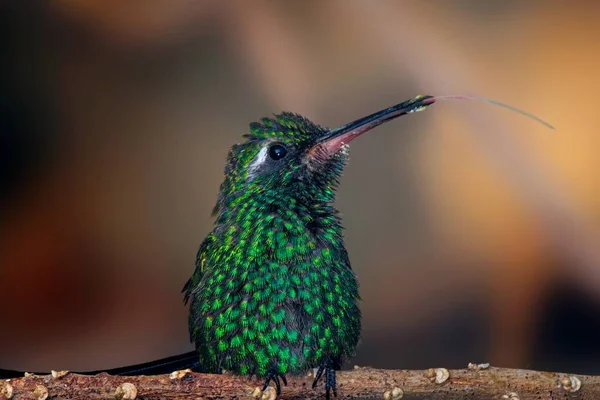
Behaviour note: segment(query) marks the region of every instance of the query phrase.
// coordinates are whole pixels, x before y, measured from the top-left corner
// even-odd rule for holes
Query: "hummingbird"
[[[279,396],[287,374],[297,375],[316,368],[313,389],[324,375],[326,397],[337,396],[335,371],[340,369],[345,359],[352,357],[359,342],[361,327],[359,285],[345,248],[340,217],[334,205],[339,179],[348,160],[350,141],[377,126],[405,114],[422,110],[434,102],[433,96],[419,96],[334,129],[327,129],[298,114],[286,112],[250,124],[244,143],[237,143],[230,149],[217,202],[213,210],[214,227],[201,244],[197,254],[195,271],[184,287],[185,302],[189,304],[189,333],[197,351],[200,372],[218,373],[224,370],[241,375],[253,375],[265,378],[263,390],[273,381]]]
[[[334,129],[327,129],[298,114],[286,112],[252,123],[243,143],[234,144],[228,153],[225,174],[213,212],[214,227],[198,248],[194,273],[183,288],[185,304],[189,304],[189,335],[197,350],[141,364],[104,370],[78,372],[83,374],[148,375],[167,373],[175,369],[190,368],[198,372],[217,373],[224,371],[264,378],[263,392],[273,381],[279,396],[282,382],[287,385],[286,374],[297,375],[316,368],[313,389],[324,376],[326,397],[337,396],[335,371],[340,369],[345,359],[353,356],[360,338],[361,324],[359,285],[345,248],[340,217],[334,203],[339,180],[348,159],[350,141],[375,127],[400,116],[425,109],[437,99],[432,96],[419,96]],[[21,371],[0,369],[0,378],[23,377]]]

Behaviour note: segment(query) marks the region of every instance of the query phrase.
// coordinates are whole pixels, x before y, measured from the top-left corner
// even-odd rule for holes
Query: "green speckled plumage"
[[[264,119],[262,124],[253,124],[247,141],[231,148],[216,211],[217,217],[214,229],[202,244],[198,253],[195,273],[186,286],[186,299],[190,300],[190,333],[199,353],[201,370],[217,373],[223,369],[240,374],[297,374],[322,365],[328,360],[338,365],[344,357],[353,354],[360,335],[360,312],[357,305],[358,285],[343,244],[342,229],[333,203],[335,186],[346,160],[346,148],[325,159],[315,159],[310,166],[306,160],[307,152],[326,130],[295,114],[285,113],[273,119]],[[282,165],[252,176],[252,165],[261,149],[273,142],[283,144],[294,152]]]

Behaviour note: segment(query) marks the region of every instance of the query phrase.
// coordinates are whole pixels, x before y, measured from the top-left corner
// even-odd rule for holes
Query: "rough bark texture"
[[[357,367],[353,370],[338,372],[338,399],[378,398],[386,400],[413,399],[505,399],[519,400],[530,399],[600,399],[600,377],[590,376],[576,376],[568,374],[495,368],[470,364],[468,369],[448,370],[441,368],[426,370],[383,370]],[[220,399],[225,398],[275,400],[275,389],[269,388],[264,393],[260,391],[261,382],[255,379],[234,376],[226,374],[218,375],[201,374],[179,371],[170,375],[125,377],[102,374],[90,376],[60,372],[42,376],[30,375],[19,379],[0,380],[0,398],[25,399],[156,399]],[[288,377],[288,386],[282,388],[281,399],[324,399],[324,391],[322,382],[315,390],[311,389],[312,375],[297,377]]]

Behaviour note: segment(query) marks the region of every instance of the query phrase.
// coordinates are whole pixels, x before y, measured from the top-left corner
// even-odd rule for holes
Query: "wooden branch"
[[[469,369],[447,370],[443,368],[424,370],[385,370],[355,367],[354,370],[338,372],[338,399],[376,398],[387,400],[412,399],[505,399],[514,400],[537,399],[600,399],[600,376],[576,376],[568,374],[496,368],[480,365],[469,364]],[[62,371],[43,376],[31,375],[16,379],[0,380],[0,398],[45,400],[50,399],[142,399],[146,400],[167,399],[245,399],[276,400],[274,387],[261,392],[262,381],[228,374],[218,375],[192,373],[186,370],[167,375],[151,376],[112,376],[104,373],[96,375],[81,375]],[[288,386],[282,388],[281,399],[324,399],[324,390],[322,382],[315,390],[311,388],[312,374],[298,377],[288,377]]]

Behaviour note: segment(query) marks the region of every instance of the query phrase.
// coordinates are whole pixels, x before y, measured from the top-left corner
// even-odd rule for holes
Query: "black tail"
[[[111,375],[123,375],[127,376],[136,375],[156,375],[169,373],[178,370],[189,368],[196,372],[199,368],[198,355],[196,351],[190,352],[153,361],[129,366],[121,367],[105,370],[101,370],[81,372],[74,372],[85,375],[92,375],[102,373],[107,373]],[[20,371],[0,369],[0,379],[23,377],[25,372]],[[36,375],[44,375],[49,372],[41,373],[35,372]]]

